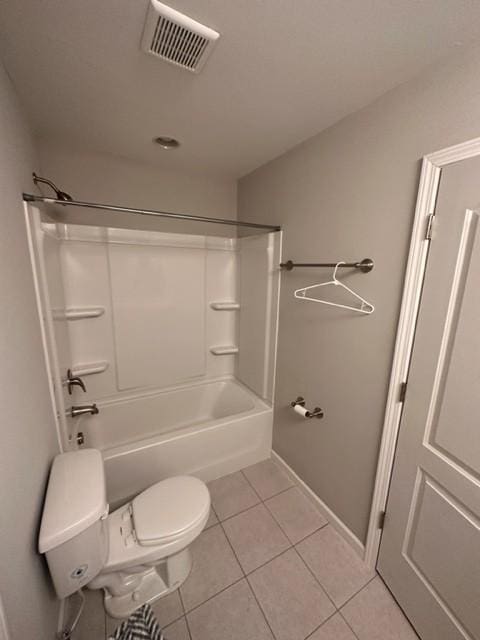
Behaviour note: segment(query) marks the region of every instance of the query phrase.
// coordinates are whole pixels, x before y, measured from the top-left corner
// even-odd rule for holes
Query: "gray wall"
[[[293,299],[293,289],[330,278],[329,270],[300,270],[282,274],[279,344],[274,436],[274,448],[361,540],[365,540],[382,427],[405,266],[422,155],[480,135],[480,52],[477,48],[434,68],[383,96],[375,102],[240,180],[238,218],[284,225],[283,258],[301,261],[329,261],[374,258],[376,268],[370,274],[344,273],[345,282],[377,306],[373,315],[366,316]],[[300,421],[286,406],[299,394],[306,396],[308,405],[321,405],[327,414],[323,421]]]
[[[30,137],[8,77],[0,64],[0,269],[1,314],[0,347],[0,394],[1,416],[0,445],[0,483],[2,495],[0,525],[0,589],[11,639],[22,640],[29,638],[52,640],[56,629],[59,602],[54,597],[43,560],[36,552],[39,519],[50,462],[57,451],[56,435],[46,375],[27,244],[21,194],[30,184],[34,158]]]
[[[86,152],[72,147],[62,147],[42,138],[39,142],[39,149],[42,172],[75,199],[139,208],[159,209],[179,213],[191,213],[202,216],[235,219],[237,202],[237,185],[235,180],[201,173],[189,174],[131,161],[110,155]],[[60,208],[62,219],[71,222],[100,225],[109,225],[158,230],[172,232],[222,235],[235,236],[235,227],[180,221],[166,222],[160,219],[122,214],[112,214],[96,210]],[[51,194],[50,188],[41,186],[44,195]],[[166,152],[159,149],[159,154],[176,152]]]

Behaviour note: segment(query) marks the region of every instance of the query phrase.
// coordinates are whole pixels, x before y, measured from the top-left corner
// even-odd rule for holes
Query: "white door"
[[[480,219],[480,159],[475,158],[448,166],[442,171],[435,215],[434,232],[430,247],[403,413],[379,556],[378,570],[423,640],[480,640]]]

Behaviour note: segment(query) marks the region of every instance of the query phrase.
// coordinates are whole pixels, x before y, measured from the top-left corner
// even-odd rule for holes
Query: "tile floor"
[[[212,512],[206,528],[192,546],[194,562],[191,574],[179,590],[157,601],[152,607],[163,629],[167,640],[306,640],[418,640],[416,635],[379,577],[365,566],[356,554],[316,508],[273,461],[268,460],[210,483]],[[104,615],[101,593],[86,590],[87,604],[74,640],[105,640],[120,622]]]

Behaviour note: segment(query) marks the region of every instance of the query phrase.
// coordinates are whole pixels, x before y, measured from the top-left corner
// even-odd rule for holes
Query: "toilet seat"
[[[107,517],[108,533],[108,555],[100,574],[118,571],[128,571],[140,565],[152,565],[160,560],[185,548],[197,537],[204,527],[209,516],[210,506],[210,496],[206,485],[196,478],[185,476],[178,476],[157,483],[134,498],[132,502],[118,509]]]
[[[210,506],[210,499],[208,490],[203,482],[192,476],[178,476],[164,480],[153,485],[134,498],[132,502],[132,514],[136,538],[141,546],[152,546],[161,545],[176,540],[198,524],[209,510]]]

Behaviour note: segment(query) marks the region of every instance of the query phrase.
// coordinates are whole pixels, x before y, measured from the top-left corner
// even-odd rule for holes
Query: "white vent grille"
[[[190,71],[198,73],[206,62],[219,35],[218,33],[156,0],[150,0],[142,41],[142,49],[147,53],[153,55]]]

